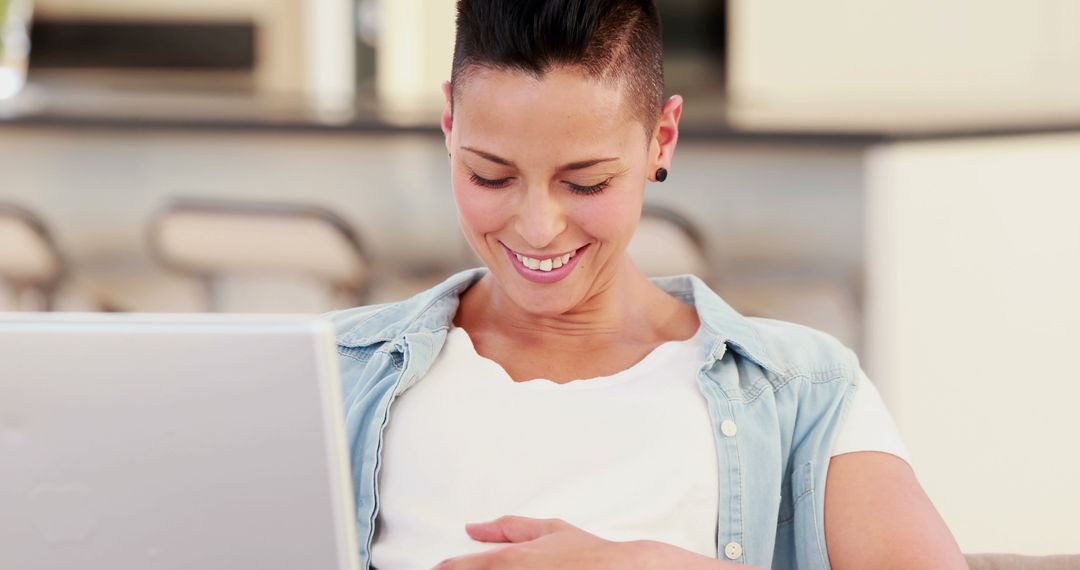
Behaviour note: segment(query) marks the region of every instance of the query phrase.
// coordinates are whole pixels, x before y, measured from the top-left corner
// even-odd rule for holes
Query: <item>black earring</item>
[[[661,167],[656,170],[655,174],[655,178],[657,182],[664,182],[668,175],[667,169]]]

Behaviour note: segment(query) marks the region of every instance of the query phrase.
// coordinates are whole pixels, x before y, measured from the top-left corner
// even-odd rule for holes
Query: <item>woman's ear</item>
[[[678,95],[673,95],[666,102],[660,114],[650,145],[650,163],[649,174],[650,180],[655,180],[655,173],[660,167],[671,171],[673,155],[678,138],[678,124],[683,108],[683,98]]]
[[[440,122],[445,138],[445,143],[448,153],[450,152],[452,125],[453,119],[452,101],[453,91],[450,81],[445,81],[442,85],[442,90],[446,101]]]

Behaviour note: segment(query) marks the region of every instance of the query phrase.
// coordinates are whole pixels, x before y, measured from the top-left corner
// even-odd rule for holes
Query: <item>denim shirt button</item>
[[[740,544],[736,542],[730,542],[725,546],[724,551],[725,555],[728,559],[735,560],[741,557],[742,553],[742,548]]]
[[[727,437],[732,437],[736,435],[737,431],[737,426],[735,422],[729,419],[723,421],[720,426],[721,432]]]

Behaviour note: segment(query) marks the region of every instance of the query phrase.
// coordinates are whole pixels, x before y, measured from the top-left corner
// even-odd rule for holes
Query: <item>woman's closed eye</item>
[[[589,195],[599,193],[609,186],[611,180],[610,178],[593,185],[581,185],[567,181],[563,182],[572,192],[583,195]],[[491,179],[483,178],[475,173],[470,173],[470,180],[476,185],[487,188],[503,188],[509,185],[515,179],[512,177],[507,177],[496,179]]]
[[[508,177],[497,179],[490,179],[482,178],[475,173],[470,173],[470,180],[477,185],[488,188],[502,188],[508,185],[513,179],[512,177]]]
[[[564,182],[573,192],[584,195],[589,195],[599,193],[609,186],[611,180],[610,178],[593,185],[584,186],[569,182]]]

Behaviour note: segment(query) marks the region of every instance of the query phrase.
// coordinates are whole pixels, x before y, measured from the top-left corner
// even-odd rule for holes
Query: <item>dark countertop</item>
[[[417,112],[392,111],[369,101],[359,100],[336,106],[317,106],[298,98],[256,96],[240,91],[214,93],[203,91],[133,91],[81,85],[77,86],[33,82],[13,100],[0,101],[0,128],[7,125],[66,128],[227,130],[268,131],[356,135],[367,134],[439,134],[438,113],[430,110]],[[1016,135],[1040,133],[1080,132],[1080,121],[1032,124],[996,125],[959,128],[889,130],[885,129],[839,130],[801,129],[764,130],[740,128],[724,117],[722,112],[712,112],[691,100],[681,121],[680,138],[699,141],[753,143],[806,144],[832,146],[863,146],[880,142]]]

